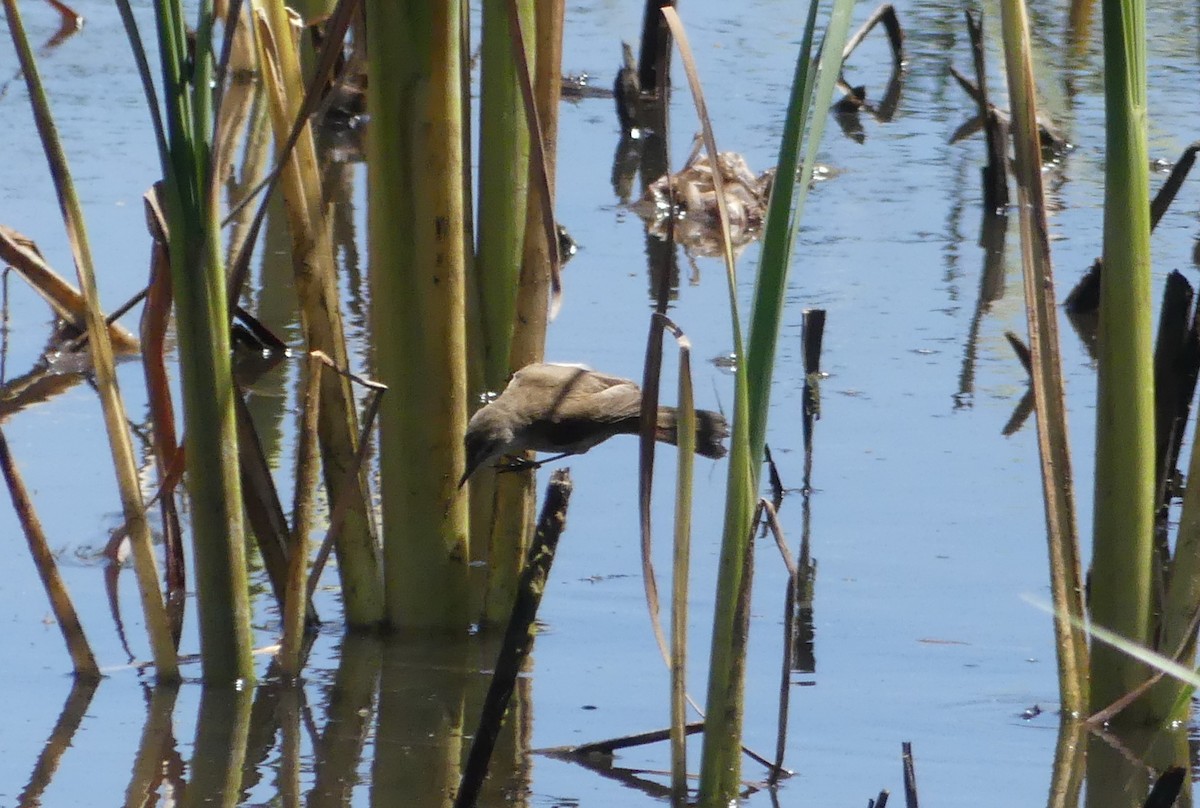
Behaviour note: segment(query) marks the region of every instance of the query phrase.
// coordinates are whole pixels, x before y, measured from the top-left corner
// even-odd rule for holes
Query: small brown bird
[[[631,380],[599,373],[580,366],[539,363],[528,365],[516,372],[502,393],[494,400],[475,413],[469,422],[465,436],[466,470],[460,481],[460,488],[477,468],[496,458],[529,450],[556,453],[560,456],[583,453],[616,434],[638,434],[642,393],[639,387]],[[720,413],[697,409],[696,452],[706,457],[719,458],[727,453],[721,441],[728,435],[727,421]],[[676,441],[677,409],[662,405],[658,410],[655,439],[674,445]]]

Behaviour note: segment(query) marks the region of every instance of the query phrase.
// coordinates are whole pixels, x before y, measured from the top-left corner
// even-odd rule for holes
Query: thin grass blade
[[[1081,621],[1084,615],[1083,586],[1074,501],[1064,388],[1059,351],[1057,314],[1041,168],[1041,154],[1036,116],[1036,88],[1033,75],[1029,25],[1023,0],[1004,0],[1002,5],[1008,85],[1012,104],[1012,125],[1021,232],[1021,249],[1031,362],[1030,370],[1034,397],[1050,558],[1051,586],[1057,610]],[[1088,652],[1085,634],[1066,619],[1054,619],[1061,699],[1064,711],[1075,716],[1084,715],[1088,700]]]

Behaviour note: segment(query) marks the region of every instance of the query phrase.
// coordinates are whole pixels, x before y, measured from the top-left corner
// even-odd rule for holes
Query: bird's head
[[[464,439],[466,467],[459,484],[460,489],[467,480],[479,467],[509,451],[514,441],[514,430],[510,419],[502,409],[489,405],[476,412],[469,422]]]

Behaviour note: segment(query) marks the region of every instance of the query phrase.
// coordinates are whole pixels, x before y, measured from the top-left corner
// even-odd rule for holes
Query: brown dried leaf
[[[37,291],[50,306],[58,317],[72,325],[81,333],[86,332],[85,312],[86,304],[81,292],[51,268],[34,242],[14,229],[0,225],[0,260],[9,265]],[[124,353],[136,352],[139,347],[137,337],[116,323],[109,323],[109,333],[114,349]]]

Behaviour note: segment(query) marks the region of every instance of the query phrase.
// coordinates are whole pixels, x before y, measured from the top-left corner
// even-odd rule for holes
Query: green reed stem
[[[233,381],[230,362],[230,319],[220,237],[219,203],[211,184],[212,100],[212,9],[210,0],[200,3],[195,49],[190,54],[179,0],[160,0],[156,3],[168,152],[163,172],[184,409],[188,487],[190,497],[203,671],[208,684],[253,680],[242,500],[237,464],[238,455]]]
[[[46,155],[75,261],[79,284],[87,302],[85,316],[98,393],[100,398],[124,515],[133,551],[140,596],[159,681],[172,681],[179,677],[176,653],[160,588],[150,528],[146,518],[136,463],[125,410],[118,386],[109,331],[100,302],[93,261],[82,211],[41,78],[15,0],[5,0],[4,4],[10,31],[28,88],[35,121]]]
[[[1151,570],[1155,472],[1154,405],[1150,288],[1150,242],[1146,113],[1145,0],[1103,0],[1105,70],[1106,156],[1104,239],[1099,334],[1093,564],[1091,582],[1091,611],[1094,622],[1141,646],[1148,644],[1152,606]],[[1092,706],[1098,710],[1141,683],[1149,674],[1144,664],[1103,644],[1092,648]],[[1144,702],[1121,713],[1119,720],[1137,724],[1151,718]]]
[[[1046,516],[1061,704],[1065,714],[1081,718],[1087,709],[1088,685],[1088,653],[1086,633],[1077,625],[1084,615],[1083,584],[1074,506],[1074,496],[1057,325],[1057,314],[1041,168],[1041,159],[1028,20],[1024,0],[1004,0],[1002,9],[1009,92],[1012,104],[1012,127],[1020,216],[1022,261],[1039,446]]]
[[[376,377],[393,392],[382,400],[380,439],[386,614],[392,626],[464,628],[471,619],[466,587],[469,556],[467,497],[456,488],[466,462],[463,441],[467,418],[465,342],[465,215],[462,76],[462,2],[428,3],[415,0],[373,0],[367,4],[370,73],[388,80],[369,82],[368,106],[372,111],[374,131],[391,134],[368,139],[370,253]]]

